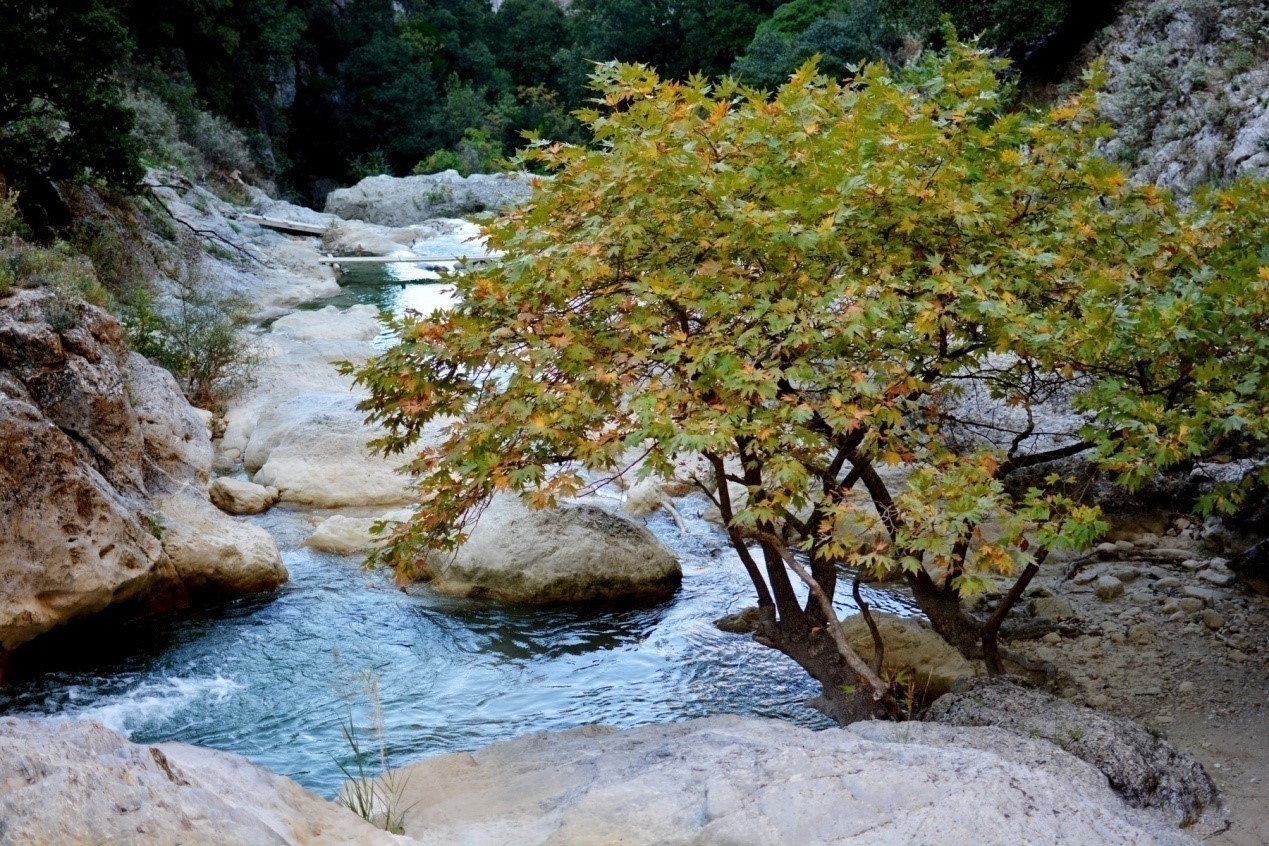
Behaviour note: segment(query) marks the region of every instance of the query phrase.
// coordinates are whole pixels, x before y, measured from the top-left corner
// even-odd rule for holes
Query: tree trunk
[[[842,726],[861,720],[889,717],[882,703],[876,700],[868,686],[863,684],[841,655],[827,629],[804,613],[799,613],[794,619],[784,618],[777,621],[772,612],[766,611],[754,637],[761,643],[779,651],[793,660],[821,685],[822,694],[813,705]]]

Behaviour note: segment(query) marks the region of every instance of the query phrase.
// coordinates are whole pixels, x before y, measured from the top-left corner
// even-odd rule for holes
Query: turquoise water
[[[404,593],[383,572],[366,572],[355,558],[322,553],[301,546],[320,514],[280,507],[250,520],[273,533],[292,578],[276,595],[94,630],[83,627],[49,638],[19,656],[12,684],[0,690],[0,713],[95,718],[141,742],[182,741],[239,753],[330,797],[344,781],[339,765],[352,763],[343,727],[351,719],[364,737],[373,736],[373,697],[366,688],[378,687],[386,749],[395,764],[530,733],[601,722],[621,727],[723,713],[772,715],[814,727],[828,723],[802,703],[819,691],[802,669],[746,636],[719,632],[710,621],[752,603],[752,590],[722,531],[698,517],[707,505],[703,498],[680,499],[686,534],[664,513],[648,518],[648,526],[679,555],[684,567],[683,587],[668,601],[637,608],[528,608],[437,597],[421,586]],[[394,311],[436,296],[438,286],[363,281],[349,286],[350,299]],[[868,590],[869,601],[893,611],[908,612],[904,599]]]

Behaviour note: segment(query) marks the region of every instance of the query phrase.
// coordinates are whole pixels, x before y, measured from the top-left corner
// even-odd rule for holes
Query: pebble
[[[1191,693],[1196,689],[1196,685],[1190,681],[1183,681],[1177,687],[1177,692],[1185,694]]]
[[[1159,543],[1159,539],[1156,534],[1147,532],[1141,535],[1136,539],[1135,545],[1138,547],[1154,547]]]
[[[1078,573],[1072,580],[1075,584],[1088,584],[1100,577],[1101,573],[1099,569],[1095,568]]]
[[[1156,638],[1157,632],[1154,626],[1148,623],[1139,623],[1132,626],[1128,631],[1128,637],[1134,644],[1141,645],[1147,645],[1153,642]]]
[[[1158,591],[1165,591],[1180,587],[1181,583],[1179,578],[1168,576],[1157,580],[1153,585],[1154,589]]]
[[[1040,639],[1043,643],[1051,645],[1059,643],[1061,640],[1061,636],[1056,632],[1049,632]]]
[[[1108,633],[1107,637],[1113,644],[1121,644],[1125,643],[1127,639],[1125,634],[1120,631],[1116,631]]]
[[[1095,551],[1099,556],[1110,556],[1116,554],[1119,550],[1115,543],[1105,542],[1096,546]]]
[[[1209,609],[1203,612],[1202,617],[1203,623],[1210,629],[1214,631],[1221,629],[1226,623],[1226,619],[1224,615],[1214,610]]]
[[[1186,596],[1179,601],[1178,606],[1179,610],[1186,614],[1192,614],[1204,608],[1205,604],[1203,600],[1199,598],[1190,596]]]
[[[1134,581],[1140,576],[1140,571],[1135,567],[1127,565],[1122,565],[1111,570],[1110,574],[1122,582],[1127,583]]]
[[[1120,596],[1124,593],[1124,587],[1123,582],[1113,576],[1100,576],[1096,581],[1095,586],[1095,592],[1098,598],[1104,601],[1108,601],[1116,598]]]
[[[1186,559],[1181,562],[1181,566],[1187,570],[1192,571],[1197,571],[1206,567],[1206,562],[1194,559]]]
[[[1133,542],[1126,540],[1120,540],[1113,543],[1118,552],[1132,552],[1136,548]]]
[[[1034,618],[1045,620],[1060,620],[1075,616],[1071,602],[1064,597],[1049,596],[1036,599],[1031,602],[1030,607],[1031,613]]]
[[[1188,585],[1182,588],[1182,593],[1184,597],[1197,599],[1208,605],[1212,605],[1224,595],[1211,589]]]
[[[1214,569],[1207,569],[1199,572],[1198,577],[1207,582],[1220,587],[1228,587],[1234,584],[1236,578],[1232,572],[1221,572]]]

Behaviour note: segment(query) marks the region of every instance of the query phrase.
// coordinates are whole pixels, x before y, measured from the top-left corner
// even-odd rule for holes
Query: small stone
[[[1208,609],[1202,613],[1202,621],[1208,628],[1214,631],[1221,629],[1226,624],[1226,619],[1224,615],[1214,610]]]
[[[1198,573],[1199,578],[1211,584],[1221,587],[1228,587],[1234,584],[1236,578],[1233,573],[1225,572],[1221,572],[1214,569],[1207,569]]]
[[[1181,566],[1187,570],[1192,571],[1197,571],[1202,569],[1207,565],[1204,561],[1193,559],[1188,559],[1181,561]]]
[[[1133,552],[1136,548],[1132,541],[1120,540],[1113,543],[1117,552]]]
[[[1154,723],[1160,725],[1170,725],[1173,721],[1173,717],[1166,715],[1159,715],[1154,718]]]
[[[1131,627],[1128,631],[1128,637],[1132,643],[1139,645],[1147,645],[1155,641],[1157,632],[1154,626],[1148,623],[1139,623]]]
[[[1070,618],[1075,615],[1070,601],[1064,597],[1049,596],[1035,599],[1030,604],[1030,611],[1034,618],[1044,620],[1061,620]]]
[[[1121,644],[1125,643],[1127,639],[1125,634],[1120,631],[1115,631],[1108,634],[1107,637],[1113,644]]]
[[[1223,594],[1214,590],[1195,586],[1186,586],[1182,588],[1182,594],[1186,597],[1199,599],[1205,604],[1210,606],[1223,597]]]
[[[1202,599],[1188,596],[1181,599],[1178,604],[1180,611],[1186,614],[1192,614],[1197,612],[1204,608],[1205,604]]]
[[[1096,581],[1095,586],[1095,592],[1098,598],[1104,601],[1109,601],[1118,597],[1124,593],[1124,587],[1123,582],[1113,576],[1100,576]]]
[[[1073,579],[1073,583],[1081,585],[1088,584],[1100,577],[1101,573],[1100,569],[1092,569],[1078,573]]]
[[[724,632],[740,634],[752,633],[757,630],[760,619],[759,608],[750,606],[734,613],[725,616],[714,621],[715,627]]]
[[[1135,567],[1128,565],[1121,565],[1111,570],[1110,574],[1117,578],[1122,582],[1129,583],[1137,579],[1140,575],[1140,571]]]
[[[1161,578],[1156,581],[1153,586],[1156,591],[1165,591],[1177,588],[1181,586],[1181,582],[1179,578],[1170,577]]]
[[[1061,636],[1056,632],[1049,632],[1041,638],[1042,642],[1046,644],[1053,645],[1059,643],[1061,640]]]
[[[1177,687],[1177,692],[1185,694],[1191,693],[1196,689],[1196,685],[1190,681],[1183,681]]]
[[[1153,533],[1146,533],[1139,536],[1136,540],[1135,546],[1144,548],[1157,546],[1159,539],[1157,535]]]
[[[1114,543],[1109,542],[1105,542],[1100,544],[1095,548],[1095,552],[1100,556],[1107,557],[1115,555],[1119,550],[1118,546]]]

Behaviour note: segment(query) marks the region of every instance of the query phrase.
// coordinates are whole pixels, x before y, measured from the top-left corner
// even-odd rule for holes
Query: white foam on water
[[[79,706],[74,701],[83,696],[79,688],[68,690],[70,703],[52,718],[57,720],[68,719],[91,719],[127,736],[145,727],[157,724],[196,704],[217,704],[225,701],[245,686],[238,682],[218,675],[211,678],[193,678],[171,677],[158,681],[143,682],[125,692],[98,697],[94,696]]]

